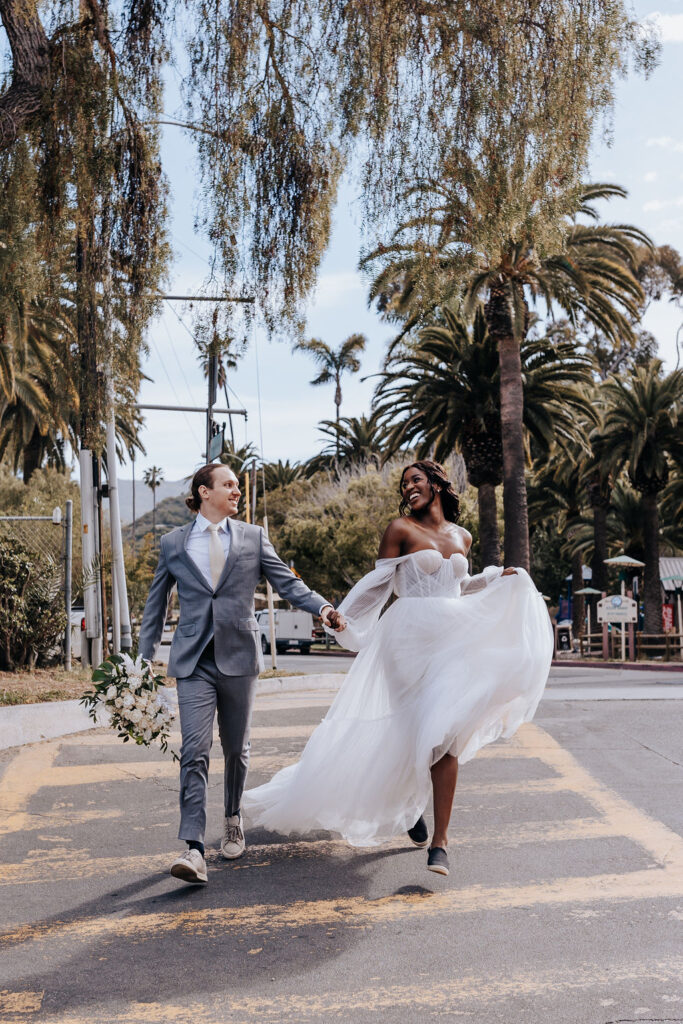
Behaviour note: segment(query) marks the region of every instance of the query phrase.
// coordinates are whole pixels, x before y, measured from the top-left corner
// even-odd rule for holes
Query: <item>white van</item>
[[[300,610],[288,610],[276,608],[274,612],[275,618],[276,653],[282,653],[291,648],[295,649],[304,654],[309,654],[313,640],[313,614]],[[270,630],[268,609],[256,612],[261,638],[261,646],[264,654],[270,653]]]

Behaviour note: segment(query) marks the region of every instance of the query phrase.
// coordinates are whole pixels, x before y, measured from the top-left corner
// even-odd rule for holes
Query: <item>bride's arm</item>
[[[338,611],[343,615],[345,622],[345,629],[335,632],[326,627],[326,632],[335,637],[341,646],[349,650],[357,652],[366,644],[379,618],[381,611],[392,592],[396,561],[392,559],[383,559],[378,561],[375,568],[358,582],[340,604]]]
[[[504,575],[509,575],[517,573],[515,569],[506,569],[496,566],[490,566],[485,568],[482,572],[473,576],[466,575],[461,582],[461,595],[470,595],[479,591],[487,587],[490,583]]]

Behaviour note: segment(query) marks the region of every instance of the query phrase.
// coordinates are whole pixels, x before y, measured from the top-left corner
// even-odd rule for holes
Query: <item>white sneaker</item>
[[[246,845],[242,824],[242,819],[241,814],[239,811],[236,815],[225,817],[223,840],[221,844],[221,852],[223,857],[229,860],[236,859],[242,856],[245,851]]]
[[[170,869],[170,873],[174,877],[190,883],[204,883],[208,882],[206,863],[204,858],[198,849],[188,848],[185,852],[174,861]]]

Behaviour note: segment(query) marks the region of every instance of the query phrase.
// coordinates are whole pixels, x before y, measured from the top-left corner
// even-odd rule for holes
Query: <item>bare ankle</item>
[[[431,847],[439,847],[445,849],[448,844],[448,836],[438,836],[434,835],[431,843]]]

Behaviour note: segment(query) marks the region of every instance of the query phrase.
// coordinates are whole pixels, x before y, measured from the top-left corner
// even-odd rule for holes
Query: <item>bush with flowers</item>
[[[134,740],[137,744],[149,746],[157,739],[163,752],[167,751],[171,724],[175,716],[175,711],[162,690],[164,677],[153,673],[150,662],[144,661],[140,656],[134,661],[128,654],[112,655],[98,666],[92,676],[94,688],[79,699],[95,722],[102,704],[109,710],[111,717],[110,725],[124,742]]]

